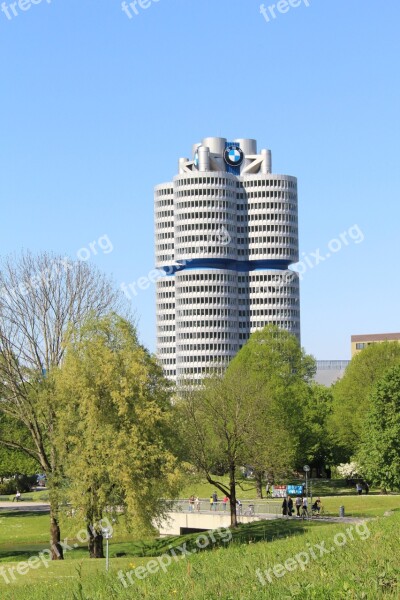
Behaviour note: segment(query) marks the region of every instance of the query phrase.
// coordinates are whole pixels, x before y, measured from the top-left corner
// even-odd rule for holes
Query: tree
[[[333,398],[331,389],[314,383],[310,389],[310,393],[303,408],[304,422],[304,427],[301,436],[301,447],[303,451],[302,463],[310,464],[311,469],[316,471],[317,477],[321,477],[324,471],[336,463],[335,459],[337,455],[336,449],[328,428],[328,420],[332,412],[332,408]]]
[[[336,447],[341,451],[337,462],[349,462],[359,449],[365,416],[369,410],[371,393],[375,385],[389,367],[400,364],[400,344],[392,342],[384,342],[382,343],[372,344],[353,357],[342,379],[333,386],[333,397],[332,414],[329,420],[329,430]]]
[[[299,451],[302,423],[302,407],[309,390],[309,382],[315,369],[313,359],[304,353],[295,337],[287,332],[272,326],[253,334],[248,342],[233,360],[223,376],[205,381],[202,390],[185,394],[178,405],[181,416],[181,429],[187,442],[187,457],[205,476],[209,482],[229,497],[231,506],[231,524],[236,527],[236,487],[239,483],[238,470],[243,465],[250,465],[255,469],[257,492],[261,495],[262,476],[265,471],[276,477],[284,476],[294,465]],[[230,478],[227,487],[213,477],[214,464],[223,464]]]
[[[271,324],[252,335],[247,343],[232,361],[227,370],[228,378],[234,371],[239,378],[256,388],[258,416],[253,422],[253,426],[248,438],[248,464],[253,465],[258,497],[262,496],[262,480],[265,472],[270,481],[279,480],[288,475],[295,466],[303,462],[304,450],[302,435],[305,430],[304,411],[308,405],[310,397],[310,383],[315,372],[315,360],[301,348],[295,336]]]
[[[163,499],[175,497],[180,483],[178,464],[172,448],[176,445],[174,430],[174,416],[170,398],[170,387],[158,364],[139,343],[134,325],[114,313],[99,319],[89,319],[80,327],[72,331],[67,344],[63,364],[54,373],[56,399],[62,408],[59,414],[57,437],[60,443],[59,452],[66,456],[64,469],[68,484],[68,499],[78,514],[83,516],[87,526],[90,557],[103,558],[103,539],[100,523],[105,513],[118,515],[122,509],[127,526],[150,530],[155,519],[166,514],[167,505]]]
[[[370,398],[370,406],[365,422],[358,456],[363,475],[370,481],[384,490],[400,490],[400,366],[396,366],[387,371],[385,375],[379,380]]]
[[[54,398],[51,384],[46,375],[61,364],[65,350],[65,333],[70,326],[77,326],[88,314],[101,315],[118,306],[118,296],[113,290],[109,281],[92,266],[84,262],[70,262],[68,258],[46,253],[35,255],[26,251],[19,257],[9,257],[2,261],[0,272],[0,379],[2,383],[0,412],[10,417],[29,433],[29,439],[23,442],[13,439],[12,432],[4,432],[0,438],[0,444],[5,447],[20,450],[35,460],[47,477],[50,501],[50,527],[52,559],[63,559],[58,516],[59,512],[57,486],[61,477],[60,457],[57,452],[55,434],[56,417],[58,406]]]
[[[34,475],[38,470],[38,466],[37,461],[30,457],[25,453],[19,450],[8,448],[0,444],[0,483],[5,477],[9,477],[17,475]],[[29,442],[29,432],[21,428],[20,424],[14,422],[11,418],[6,416],[0,412],[0,438],[7,430],[7,436],[14,440],[18,440],[21,444]]]
[[[177,402],[177,410],[181,443],[185,450],[187,460],[197,468],[206,478],[209,483],[218,489],[230,499],[231,527],[237,527],[236,497],[236,487],[238,483],[238,468],[246,463],[246,450],[248,437],[257,414],[256,390],[234,374],[230,377],[214,377],[204,381],[203,389],[182,392]],[[229,481],[228,485],[223,484],[213,474],[218,463],[228,475]]]

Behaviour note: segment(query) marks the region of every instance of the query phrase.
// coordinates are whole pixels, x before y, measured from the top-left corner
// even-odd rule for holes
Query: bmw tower
[[[196,384],[213,371],[222,371],[248,339],[251,333],[272,323],[300,337],[300,304],[298,275],[288,267],[298,261],[298,229],[297,178],[272,173],[271,151],[265,150],[257,151],[257,142],[252,139],[237,139],[233,141],[212,137],[194,145],[191,158],[180,158],[179,172],[171,182],[157,185],[155,189],[155,230],[156,266],[164,275],[157,281],[156,302],[157,334],[157,354],[167,377],[179,384]]]

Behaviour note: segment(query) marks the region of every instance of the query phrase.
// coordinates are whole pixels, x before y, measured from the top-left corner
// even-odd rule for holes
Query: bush
[[[17,486],[15,478],[1,484],[0,485],[0,495],[8,495],[15,494],[17,490]]]
[[[27,492],[31,491],[32,487],[37,484],[37,476],[35,475],[31,476],[23,475],[18,475],[16,478],[17,486],[20,492]]]
[[[22,493],[31,491],[32,486],[37,482],[37,476],[17,475],[17,476],[4,483],[0,484],[0,495],[8,495],[15,494],[18,489]]]

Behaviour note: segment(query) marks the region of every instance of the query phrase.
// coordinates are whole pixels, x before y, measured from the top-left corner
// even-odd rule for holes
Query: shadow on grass
[[[7,562],[13,562],[26,561],[33,556],[37,555],[41,552],[47,548],[45,546],[41,546],[36,548],[32,547],[31,549],[27,548],[23,550],[14,550],[10,549],[9,551],[3,551],[5,550],[0,551],[0,563]]]
[[[114,545],[110,548],[112,556],[120,556],[155,557],[169,552],[175,548],[184,546],[188,551],[210,550],[220,547],[226,547],[232,544],[244,544],[262,542],[272,542],[276,540],[304,534],[312,527],[327,525],[326,521],[309,523],[304,521],[290,520],[266,521],[257,521],[246,524],[241,524],[235,529],[222,528],[213,532],[201,531],[184,535],[161,538],[148,542],[123,543]],[[200,547],[199,540],[200,534],[202,543]],[[209,540],[208,544],[203,543],[205,539]]]
[[[310,522],[294,520],[255,521],[251,523],[241,524],[235,529],[222,528],[213,532],[201,531],[180,536],[171,536],[148,541],[117,542],[110,544],[110,558],[125,557],[156,557],[168,553],[175,549],[184,548],[190,551],[205,551],[217,548],[225,548],[230,545],[242,545],[261,542],[273,542],[280,539],[303,535],[313,528],[320,526],[327,526],[326,522]],[[23,544],[18,549],[6,548],[0,551],[0,562],[26,560],[46,549],[46,545]],[[86,546],[80,544],[79,547],[66,552],[65,557],[68,561],[88,557]],[[72,547],[72,540],[68,541]],[[201,546],[198,540],[201,539]]]
[[[27,517],[37,517],[37,516],[49,514],[49,509],[43,510],[33,510],[30,508],[25,509],[21,508],[17,508],[13,509],[8,508],[6,509],[0,509],[0,517],[5,517],[9,518],[14,517],[24,518]]]

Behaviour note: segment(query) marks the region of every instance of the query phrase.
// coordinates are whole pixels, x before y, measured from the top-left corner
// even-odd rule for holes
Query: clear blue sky
[[[75,256],[79,250],[106,234],[115,249],[90,258],[119,284],[136,281],[153,269],[153,186],[175,176],[178,157],[189,155],[192,144],[207,136],[255,137],[260,147],[272,148],[274,171],[299,177],[300,250],[314,266],[313,252],[329,253],[328,243],[357,224],[339,252],[305,272],[301,288],[303,346],[319,359],[349,358],[351,333],[399,331],[400,280],[395,267],[398,258],[400,213],[399,192],[399,90],[400,3],[396,0],[310,0],[267,22],[260,12],[260,0],[159,0],[130,18],[122,12],[120,0],[44,0],[36,5],[20,0],[26,11],[16,6],[17,16],[0,12],[1,110],[0,153],[1,255],[24,248],[55,251]],[[153,286],[134,298],[141,339],[153,351],[155,347],[155,303]]]

